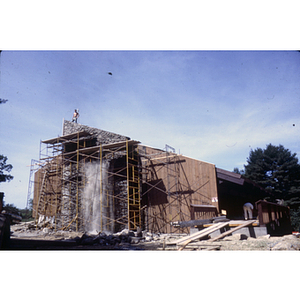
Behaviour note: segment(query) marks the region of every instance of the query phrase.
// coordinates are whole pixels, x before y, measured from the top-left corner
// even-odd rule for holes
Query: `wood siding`
[[[178,229],[171,226],[171,222],[192,220],[192,212],[191,205],[213,205],[218,209],[218,198],[215,165],[173,153],[169,153],[156,149],[140,145],[143,170],[143,191],[142,191],[144,203],[147,207],[147,225],[149,231],[166,233],[175,232],[187,232],[187,228]],[[203,211],[203,213],[197,213],[197,218],[204,219],[211,216],[211,212],[207,212]]]
[[[60,210],[61,198],[61,186],[62,182],[61,175],[62,177],[61,160],[61,156],[54,158],[43,167],[37,171],[34,175],[34,188],[33,207],[33,211],[32,216],[35,218],[41,215],[49,217],[53,217]]]

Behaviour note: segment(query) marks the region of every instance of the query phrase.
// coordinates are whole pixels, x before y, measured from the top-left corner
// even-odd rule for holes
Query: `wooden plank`
[[[183,163],[187,160],[182,159],[184,160],[171,161],[169,162],[165,161],[167,162],[156,163],[154,164],[152,163],[148,166],[151,167],[165,166],[167,163],[168,165],[173,164]],[[152,158],[151,160],[153,160]]]
[[[224,222],[220,223],[217,223],[209,228],[202,230],[196,235],[194,234],[191,236],[184,242],[177,243],[178,246],[180,246],[182,247],[178,250],[180,251],[184,249],[186,245],[187,245],[191,242],[197,239],[199,239],[211,233],[228,225],[230,223],[228,222]]]
[[[66,135],[50,139],[42,141],[40,142],[47,144],[53,144],[62,143],[62,142],[71,140],[71,139],[84,137],[91,136],[91,134],[83,130],[84,131],[80,131]]]
[[[253,223],[257,221],[255,220],[251,220],[247,221],[243,224],[230,230],[225,232],[214,238],[209,240],[211,242],[215,241],[224,237],[234,232],[235,231],[236,231]]]
[[[241,225],[244,224],[245,221],[243,220],[237,221],[233,221],[231,220],[229,224],[229,227],[236,227]],[[257,220],[253,223],[252,222],[252,226],[259,226],[259,224]],[[207,223],[209,224],[203,224],[203,227],[206,228],[211,226],[211,223]]]
[[[215,225],[210,226],[210,227],[194,233],[194,234],[189,235],[182,238],[176,241],[175,240],[176,244],[180,244],[186,241],[186,240],[193,239],[193,238],[198,236],[202,234],[203,233],[208,232],[211,227],[215,227],[219,224],[217,223],[213,224]]]

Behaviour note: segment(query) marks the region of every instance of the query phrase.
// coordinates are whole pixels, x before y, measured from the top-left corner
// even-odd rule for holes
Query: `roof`
[[[271,195],[271,193],[270,192],[266,190],[258,184],[251,180],[239,174],[221,169],[220,168],[216,168],[216,171],[217,179],[225,180],[242,186],[246,183],[256,187],[257,188]]]
[[[235,183],[241,185],[243,185],[245,180],[244,179],[242,176],[242,175],[232,172],[218,168],[216,168],[216,172],[218,180],[219,179],[224,180]]]

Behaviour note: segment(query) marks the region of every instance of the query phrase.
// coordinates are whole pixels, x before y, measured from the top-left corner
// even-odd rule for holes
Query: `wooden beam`
[[[159,163],[154,163],[154,164],[152,163],[147,166],[150,167],[154,167],[167,165],[181,163],[185,162],[187,160],[181,159],[183,160],[171,161],[167,162],[169,161],[167,161]],[[151,160],[152,162],[152,159]]]

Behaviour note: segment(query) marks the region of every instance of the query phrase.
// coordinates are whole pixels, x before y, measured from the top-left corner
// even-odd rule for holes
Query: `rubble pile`
[[[103,232],[95,233],[83,233],[81,237],[75,237],[74,239],[79,246],[90,246],[95,247],[102,246],[110,249],[119,250],[128,250],[132,249],[139,250],[147,249],[154,250],[160,250],[161,247],[172,240],[176,240],[177,236],[173,236],[166,234],[156,234],[148,232],[143,232],[139,233],[126,229],[125,229],[120,232],[112,234]]]
[[[115,234],[111,234],[103,232],[99,232],[98,234],[94,234],[84,233],[81,237],[77,237],[74,239],[78,245],[88,245],[93,246],[97,245],[104,246],[112,246],[117,248],[117,246],[129,246],[135,237],[135,236],[134,232],[126,230],[123,230],[122,232]]]
[[[78,245],[101,246],[108,246],[112,247],[117,250],[131,249],[142,250],[161,250],[166,249],[168,243],[172,243],[185,234],[157,234],[144,231],[140,232],[140,233],[125,229],[120,232],[112,234],[102,232],[95,234],[85,233],[80,237],[75,238]]]

